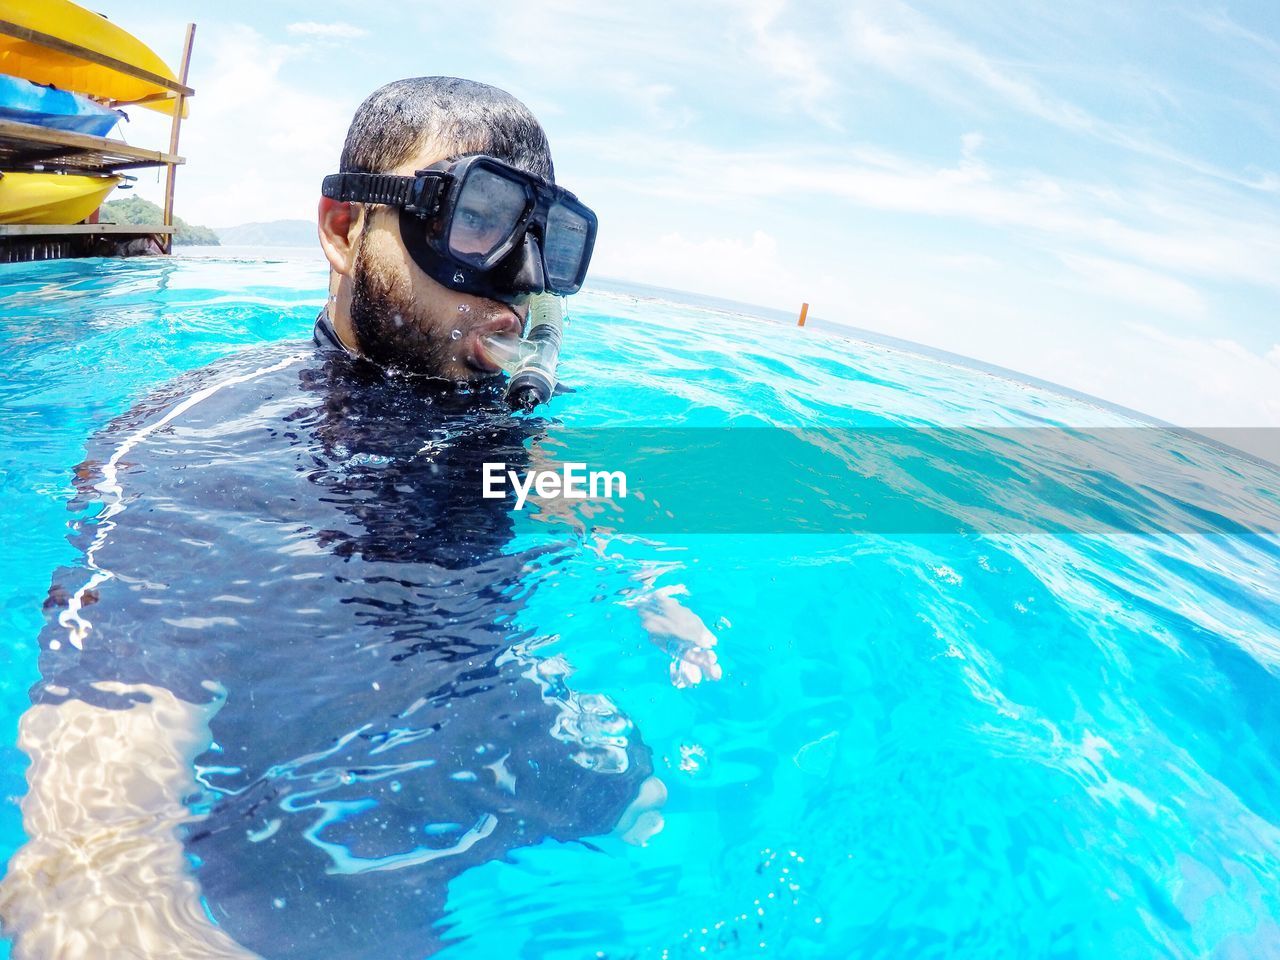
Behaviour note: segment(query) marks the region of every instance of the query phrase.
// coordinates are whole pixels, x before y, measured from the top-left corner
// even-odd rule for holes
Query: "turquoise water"
[[[659,539],[600,534],[542,573],[517,616],[540,658],[572,664],[571,686],[609,698],[640,733],[667,792],[662,829],[639,846],[612,835],[523,845],[450,879],[441,931],[447,957],[736,957],[1280,957],[1280,540],[1272,534],[1230,536],[1187,533],[1202,512],[1184,494],[1160,495],[1162,481],[1274,507],[1277,473],[1225,452],[1156,436],[1142,456],[1095,465],[1070,510],[1159,509],[1164,532],[1142,535],[938,533],[816,534],[671,532]],[[308,336],[325,281],[315,264],[212,260],[66,262],[4,268],[0,314],[4,562],[0,700],[0,859],[21,846],[25,758],[12,744],[37,673],[35,642],[52,569],[81,562],[67,539],[66,503],[88,436],[170,378],[232,352]],[[1148,429],[1117,412],[881,345],[799,331],[708,307],[594,291],[573,299],[562,380],[576,388],[549,408],[556,429],[958,427]],[[639,565],[656,585],[671,587],[715,635],[723,678],[686,688],[672,685],[666,653],[653,645],[625,601]],[[909,435],[876,455],[870,498],[941,489],[938,462],[914,455]],[[961,487],[976,489],[1009,471],[994,455],[964,463]],[[764,459],[732,465],[760,488],[787,465]]]

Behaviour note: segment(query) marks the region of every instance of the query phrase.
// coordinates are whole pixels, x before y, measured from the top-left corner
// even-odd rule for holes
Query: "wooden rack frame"
[[[186,160],[177,154],[181,124],[186,101],[196,93],[187,85],[196,24],[188,24],[176,82],[86,47],[0,19],[0,34],[83,60],[164,88],[165,92],[132,101],[112,101],[113,108],[172,99],[174,103],[168,150],[164,152],[133,147],[119,140],[58,130],[12,121],[0,121],[0,165],[13,171],[34,169],[103,174],[160,166],[167,168],[162,224],[126,225],[87,223],[71,225],[0,225],[0,244],[8,244],[13,237],[37,241],[42,237],[56,237],[65,240],[79,235],[99,242],[109,235],[123,240],[150,239],[163,253],[171,253],[174,232],[173,217],[176,168]]]
[[[173,166],[185,162],[181,156],[131,146],[119,140],[48,128],[14,121],[0,120],[0,165],[9,169],[40,167],[79,172],[107,173],[123,170],[161,166]]]

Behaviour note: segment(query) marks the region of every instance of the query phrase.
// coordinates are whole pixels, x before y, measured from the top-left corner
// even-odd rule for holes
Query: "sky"
[[[198,23],[190,82],[197,92],[182,133],[176,212],[190,222],[218,227],[284,218],[314,219],[320,179],[334,170],[353,109],[377,85],[409,75],[466,76],[508,89],[531,107],[548,131],[560,182],[597,210],[602,223],[592,273],[795,311],[807,300],[811,315],[969,356],[1057,383],[1189,427],[1280,426],[1280,6],[1273,0],[1242,3],[1125,2],[1021,3],[1010,0],[848,0],[838,3],[732,0],[632,3],[579,0],[468,3],[296,0],[80,0],[135,33],[170,62],[177,62],[186,21]],[[125,132],[131,143],[162,146],[168,121],[135,108]],[[137,193],[158,200],[157,175],[143,173]]]

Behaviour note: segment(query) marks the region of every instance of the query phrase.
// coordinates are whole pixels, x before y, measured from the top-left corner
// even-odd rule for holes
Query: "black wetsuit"
[[[432,383],[395,380],[342,350],[322,316],[313,345],[282,344],[231,358],[174,382],[96,436],[81,476],[77,541],[107,577],[82,598],[81,615],[92,624],[80,651],[57,618],[92,573],[81,565],[55,575],[34,700],[46,703],[76,697],[124,709],[130,700],[89,686],[102,680],[155,684],[195,704],[226,698],[211,722],[214,747],[196,762],[207,790],[192,805],[209,813],[184,838],[213,917],[236,940],[267,957],[417,957],[434,952],[449,877],[546,837],[569,841],[610,831],[652,770],[649,753],[623,718],[593,697],[586,712],[554,667],[523,650],[535,630],[515,623],[536,571],[556,562],[569,546],[514,551],[510,501],[481,499],[481,463],[522,464],[537,423],[511,417],[490,385],[465,394]],[[174,417],[173,409],[202,390],[208,394]],[[119,491],[106,483],[114,453]]]

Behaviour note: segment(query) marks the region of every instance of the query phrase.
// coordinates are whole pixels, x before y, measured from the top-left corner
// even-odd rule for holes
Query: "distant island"
[[[266,222],[244,224],[236,226],[214,228],[223,245],[237,245],[261,247],[266,246],[317,247],[317,225],[315,220],[286,219]]]
[[[159,206],[140,197],[109,201],[101,206],[99,222],[136,225],[152,225],[163,223],[163,211]],[[207,227],[190,225],[180,218],[175,216],[174,223],[176,230],[173,241],[175,245],[219,245],[220,241],[216,232]]]
[[[316,222],[312,220],[290,219],[242,224],[235,226],[212,228],[189,224],[181,218],[175,217],[174,245],[230,245],[260,247],[313,247],[317,245]],[[101,209],[101,221],[124,224],[157,224],[162,222],[163,214],[160,206],[136,196],[105,203]]]

